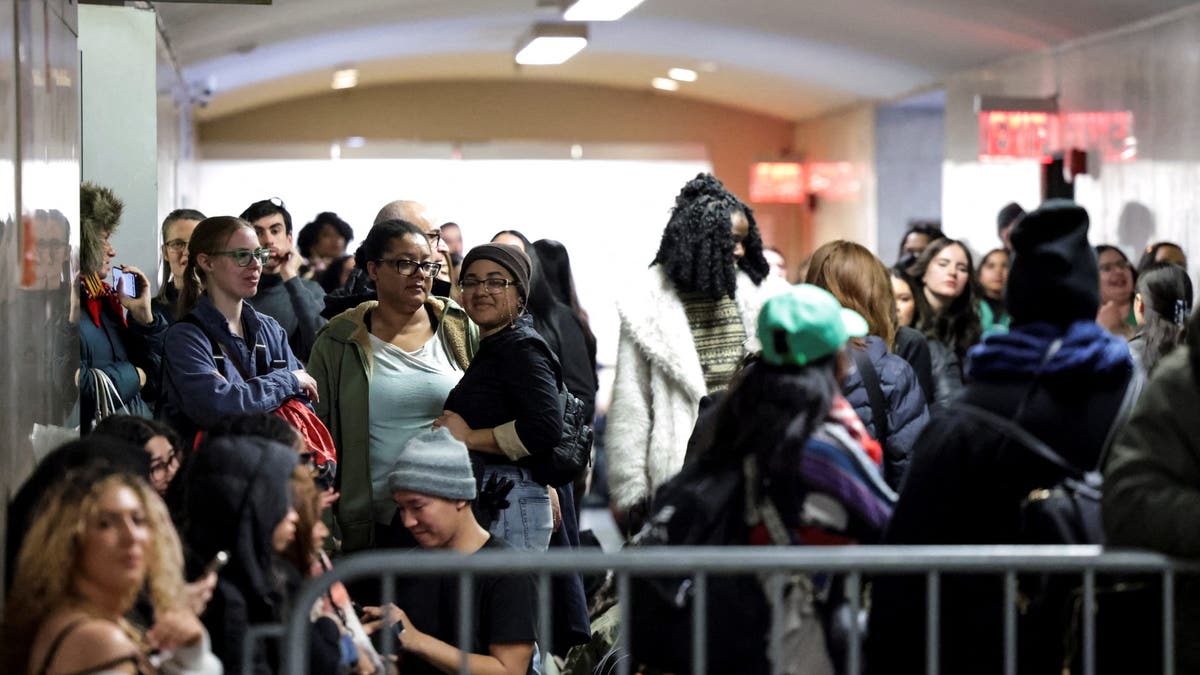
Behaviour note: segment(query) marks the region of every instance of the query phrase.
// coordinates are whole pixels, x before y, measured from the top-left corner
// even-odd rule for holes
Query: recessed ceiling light
[[[356,86],[358,82],[358,70],[353,68],[348,68],[335,71],[331,86],[334,90],[352,88]]]
[[[695,82],[698,77],[697,72],[693,70],[684,68],[669,68],[668,75],[671,79],[682,82]]]
[[[654,88],[666,91],[676,91],[679,87],[679,83],[673,79],[657,77],[652,79],[651,83]]]
[[[575,0],[564,10],[563,19],[570,21],[614,21],[619,19],[639,5],[644,0]]]
[[[517,43],[515,62],[522,65],[558,65],[565,62],[584,48],[587,44],[587,26],[583,24],[539,23]]]

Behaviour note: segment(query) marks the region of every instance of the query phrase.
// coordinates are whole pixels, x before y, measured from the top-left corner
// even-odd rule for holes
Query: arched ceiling
[[[546,79],[643,89],[673,66],[702,70],[698,82],[682,84],[677,94],[797,120],[858,100],[893,98],[933,84],[950,74],[1146,19],[1191,4],[1197,0],[836,0],[648,0],[618,22],[591,24],[588,48],[564,65],[517,68],[511,59],[515,42],[536,21],[556,20],[558,13],[531,0],[275,0],[273,5],[155,4],[188,81],[199,91],[212,84],[212,94],[201,120],[329,89],[333,70],[350,65],[360,69],[359,86],[410,81],[473,79]]]

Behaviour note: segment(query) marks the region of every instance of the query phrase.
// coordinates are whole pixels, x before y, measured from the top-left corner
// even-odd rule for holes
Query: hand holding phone
[[[128,297],[134,298],[138,296],[137,281],[137,277],[132,273],[123,271],[119,268],[114,267],[112,271],[113,275],[113,285],[119,292]]]

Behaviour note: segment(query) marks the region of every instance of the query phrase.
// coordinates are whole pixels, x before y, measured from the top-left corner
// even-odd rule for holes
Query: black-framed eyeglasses
[[[428,231],[424,233],[431,246],[436,248],[436,246],[440,243],[441,239],[441,234],[440,230],[435,230],[431,231]]]
[[[150,467],[150,472],[152,476],[161,475],[168,471],[175,466],[176,466],[179,460],[179,455],[177,450],[173,449],[166,458],[159,460],[152,460]]]
[[[442,264],[433,262],[423,262],[419,263],[415,261],[407,259],[379,259],[377,263],[383,265],[390,265],[399,275],[406,276],[411,276],[415,274],[418,269],[427,277],[436,277],[442,268]]]
[[[165,243],[165,246],[169,249],[177,252],[185,250],[190,242],[182,239],[174,239]]]
[[[478,288],[482,287],[489,294],[494,295],[502,293],[511,285],[516,285],[515,281],[504,278],[490,278],[482,280],[470,279],[462,280],[458,283],[460,290],[464,293],[472,293]]]
[[[222,255],[232,257],[238,267],[246,267],[250,265],[253,260],[257,259],[261,265],[266,265],[270,257],[270,249],[266,248],[252,249],[240,249],[224,251],[215,251],[211,255]]]

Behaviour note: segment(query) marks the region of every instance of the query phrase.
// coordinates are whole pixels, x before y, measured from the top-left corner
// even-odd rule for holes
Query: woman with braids
[[[618,510],[644,505],[655,489],[680,470],[702,397],[724,389],[747,352],[746,343],[756,337],[755,321],[764,300],[788,289],[786,282],[771,276],[752,211],[710,174],[700,174],[683,187],[662,236],[658,253],[643,277],[630,284],[642,290],[619,299],[620,332],[614,393],[608,419],[606,443],[610,489]]]
[[[273,411],[295,396],[317,401],[317,385],[291,352],[284,329],[271,317],[256,311],[245,300],[255,295],[269,251],[260,247],[253,228],[241,218],[223,216],[204,219],[192,233],[177,314],[181,319],[168,330],[164,355],[164,414],[188,444],[198,430],[207,429],[226,416]]]
[[[5,673],[37,675],[48,673],[138,673],[188,673],[213,675],[221,672],[221,665],[210,652],[204,626],[186,605],[180,543],[162,500],[142,478],[110,467],[92,466],[71,471],[47,493],[19,552],[15,582],[7,603],[4,629]],[[139,592],[147,588],[156,618],[149,630],[128,621]]]
[[[1137,332],[1128,344],[1135,364],[1145,374],[1150,375],[1163,357],[1185,340],[1187,322],[1193,304],[1193,285],[1185,269],[1173,263],[1164,262],[1152,264],[1138,275],[1133,306],[1138,325]]]
[[[972,257],[966,245],[959,241],[943,238],[935,241],[926,248],[908,270],[915,286],[913,290],[917,321],[914,326],[925,335],[930,349],[934,384],[934,407],[944,406],[960,394],[964,385],[963,364],[968,349],[981,341],[982,329],[971,281],[973,266]]]

